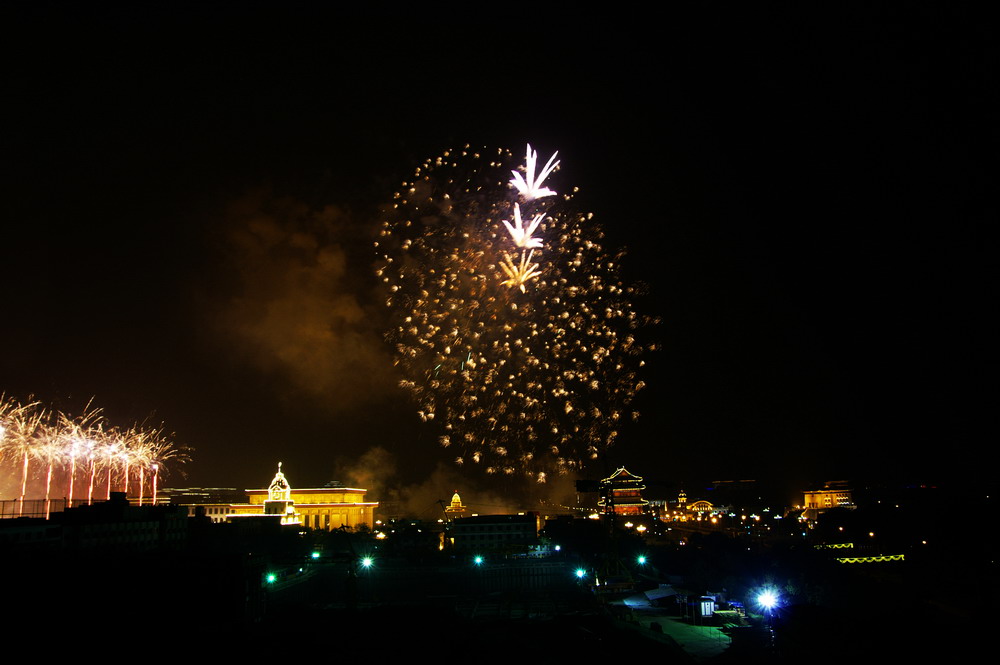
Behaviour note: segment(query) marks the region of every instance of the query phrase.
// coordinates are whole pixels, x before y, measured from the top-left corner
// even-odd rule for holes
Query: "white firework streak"
[[[535,175],[535,170],[537,159],[537,151],[533,151],[529,143],[527,144],[526,161],[525,169],[527,178],[523,178],[517,170],[512,171],[513,176],[510,183],[518,189],[519,193],[529,200],[555,195],[556,191],[541,187],[544,181],[561,162],[555,161],[558,151],[550,158],[536,180]]]
[[[515,226],[506,220],[502,220],[515,243],[518,247],[531,249],[542,247],[542,240],[538,238],[532,238],[532,234],[538,227],[545,217],[544,213],[535,215],[527,229],[524,228],[519,208],[519,204],[515,203],[514,212]]]
[[[525,285],[529,280],[538,278],[540,274],[540,269],[538,264],[531,263],[533,249],[526,254],[522,251],[519,265],[514,264],[509,254],[504,253],[505,261],[501,261],[500,266],[509,278],[500,283],[511,288],[518,287],[524,293],[526,292]]]

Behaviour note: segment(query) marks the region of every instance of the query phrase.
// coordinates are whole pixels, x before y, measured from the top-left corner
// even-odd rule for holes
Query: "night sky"
[[[421,160],[462,144],[561,152],[557,184],[581,187],[577,200],[605,226],[608,244],[628,246],[627,273],[650,288],[641,308],[663,320],[649,335],[662,349],[650,358],[639,423],[625,431],[606,461],[656,479],[769,478],[799,484],[837,478],[936,480],[978,476],[993,428],[993,249],[985,229],[996,222],[997,104],[997,59],[989,24],[978,17],[915,7],[836,14],[812,8],[766,14],[720,7],[695,14],[575,15],[571,9],[534,14],[501,4],[487,16],[343,13],[304,4],[254,3],[72,6],[24,2],[0,9],[2,66],[0,392],[78,412],[91,397],[113,423],[160,422],[193,452],[186,479],[173,474],[167,484],[254,487],[266,482],[281,459],[294,486],[315,485],[333,478],[376,485],[421,483],[441,465],[454,483],[462,478],[401,389],[384,334],[387,316],[375,290],[373,236],[381,207]]]

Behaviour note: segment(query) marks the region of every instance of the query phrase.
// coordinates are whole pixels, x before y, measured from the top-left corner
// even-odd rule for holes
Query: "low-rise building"
[[[455,551],[462,552],[513,551],[522,550],[526,551],[538,543],[538,515],[534,513],[513,515],[480,515],[456,519],[451,526],[451,535]]]
[[[852,509],[856,507],[853,501],[852,491],[847,481],[827,481],[822,489],[804,491],[804,506],[803,517],[814,521],[821,513],[834,508],[845,508]]]

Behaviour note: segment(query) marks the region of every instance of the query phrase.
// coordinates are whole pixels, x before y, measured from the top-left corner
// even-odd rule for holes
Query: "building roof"
[[[602,480],[601,483],[617,483],[640,482],[644,479],[629,472],[625,467],[620,467],[609,477]]]

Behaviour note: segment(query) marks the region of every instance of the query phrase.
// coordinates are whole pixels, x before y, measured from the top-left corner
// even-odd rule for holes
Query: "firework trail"
[[[49,415],[40,408],[37,402],[22,405],[4,395],[0,395],[0,461],[6,456],[16,463],[19,459],[21,463],[21,489],[18,502],[18,516],[22,515],[29,473],[29,461],[35,454],[35,445],[40,428]]]
[[[97,409],[91,409],[89,403],[81,416],[73,418],[65,414],[58,414],[58,436],[62,442],[61,447],[69,457],[70,463],[67,498],[72,502],[74,498],[74,491],[78,456],[89,456],[89,461],[93,461],[93,449],[100,439],[102,420],[101,411]]]
[[[174,445],[164,434],[162,430],[133,430],[132,440],[142,442],[134,446],[144,463],[140,465],[140,505],[142,501],[142,477],[145,469],[150,468],[151,500],[154,506],[157,501],[158,482],[160,469],[165,466],[168,461],[172,460],[177,463],[186,463],[190,459],[185,450]]]
[[[395,325],[388,333],[406,377],[401,384],[417,398],[420,418],[440,429],[440,445],[457,450],[457,464],[479,464],[489,473],[529,473],[541,482],[552,472],[568,473],[613,444],[622,419],[639,415],[628,410],[642,383],[637,374],[647,347],[637,340],[638,330],[651,321],[635,311],[632,302],[637,290],[620,277],[621,252],[608,252],[602,245],[603,233],[590,215],[575,211],[570,194],[560,194],[542,185],[560,165],[553,155],[536,178],[537,153],[529,146],[523,170],[508,150],[474,151],[467,147],[426,162],[402,186],[384,220],[376,246],[380,259],[377,269]]]

